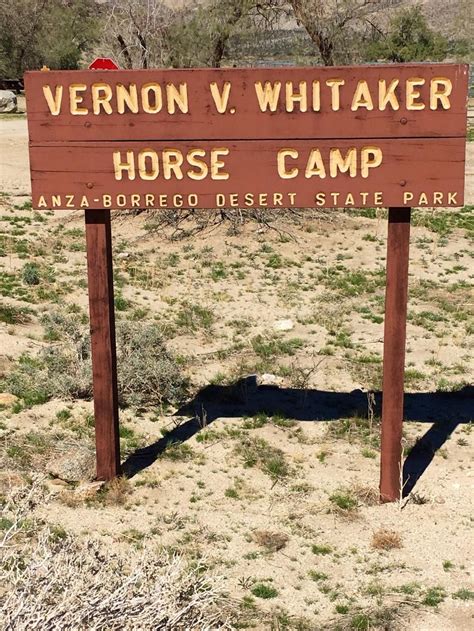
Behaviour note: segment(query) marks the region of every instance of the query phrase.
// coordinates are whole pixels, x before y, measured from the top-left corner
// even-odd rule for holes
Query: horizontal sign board
[[[34,205],[39,208],[100,208],[187,207],[204,208],[227,207],[282,207],[401,206],[405,205],[444,206],[463,205],[462,193],[464,180],[464,146],[458,139],[412,140],[405,139],[398,141],[371,139],[362,141],[256,141],[229,142],[218,144],[209,141],[164,143],[150,142],[146,144],[131,142],[125,147],[110,143],[77,143],[66,147],[59,144],[36,147],[31,156],[31,167],[34,184]]]
[[[32,72],[25,74],[34,208],[176,207],[265,206],[305,207],[370,206],[458,206],[463,202],[468,67],[450,64],[340,67],[113,71],[66,71]]]

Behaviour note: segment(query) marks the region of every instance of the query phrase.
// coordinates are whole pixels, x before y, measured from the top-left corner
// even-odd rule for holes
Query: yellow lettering
[[[162,154],[163,172],[164,178],[168,180],[171,179],[173,174],[179,180],[183,179],[183,174],[181,168],[183,161],[183,157],[181,151],[176,149],[165,149]]]
[[[61,85],[55,87],[55,94],[53,98],[51,87],[49,85],[45,85],[42,89],[51,115],[56,116],[60,114],[63,92],[63,86]]]
[[[454,193],[448,193],[448,204],[453,205],[459,205],[457,199],[458,192]]]
[[[91,90],[93,109],[94,114],[96,115],[100,114],[101,106],[105,113],[109,115],[112,114],[112,108],[110,102],[112,98],[112,91],[111,86],[105,83],[96,83],[91,85]]]
[[[149,149],[144,149],[139,152],[138,157],[138,168],[139,174],[141,179],[146,180],[154,180],[158,177],[159,173],[159,166],[158,155],[156,151]]]
[[[349,171],[350,177],[356,177],[357,173],[357,148],[350,148],[347,152],[344,159],[339,149],[333,148],[330,152],[330,176],[336,178],[339,170],[342,173]]]
[[[309,156],[306,167],[305,172],[305,177],[308,178],[315,176],[317,176],[323,179],[326,177],[326,170],[322,158],[321,153],[319,149],[312,149]]]
[[[220,170],[225,167],[225,162],[219,159],[222,155],[223,156],[229,155],[229,149],[224,147],[220,148],[213,148],[211,151],[210,167],[211,169],[211,178],[214,180],[225,180],[229,179],[229,174],[226,172]]]
[[[323,193],[318,193],[317,195],[316,193],[315,199],[317,206],[323,206],[326,202],[326,195]]]
[[[162,95],[161,86],[156,83],[147,83],[142,86],[141,91],[141,97],[143,112],[151,114],[155,114],[161,111],[162,107]],[[150,93],[154,94],[153,95],[153,105],[150,101]]]
[[[210,87],[211,93],[218,112],[222,114],[226,112],[228,102],[231,88],[231,83],[227,81],[224,84],[222,94],[221,93],[218,86],[216,82],[211,82]]]
[[[405,190],[403,197],[403,201],[404,205],[408,205],[414,198],[414,197],[413,193],[406,191]]]
[[[80,204],[81,208],[87,208],[90,206],[88,200],[87,196],[83,195],[85,196],[82,196],[81,202]]]
[[[313,111],[318,112],[320,111],[321,104],[320,93],[321,93],[320,86],[320,82],[316,80],[312,82],[312,107]]]
[[[420,91],[415,88],[420,87],[425,84],[425,79],[419,78],[409,78],[406,83],[406,106],[408,110],[422,110],[425,108],[425,104],[422,102],[417,102],[421,95]]]
[[[281,88],[281,82],[277,81],[273,84],[267,81],[265,81],[263,88],[261,82],[255,82],[255,89],[261,111],[264,112],[268,109],[273,112],[276,111]]]
[[[400,105],[395,91],[399,84],[399,80],[395,79],[391,81],[388,87],[386,80],[382,79],[379,82],[379,110],[384,111],[389,103],[393,110],[399,110]]]
[[[71,84],[69,87],[70,109],[70,113],[73,115],[88,115],[88,108],[78,107],[83,101],[83,96],[77,93],[86,91],[87,87],[85,84]]]
[[[383,156],[382,150],[378,147],[372,146],[362,147],[361,154],[361,176],[366,179],[369,175],[369,170],[377,167],[382,164]]]
[[[208,174],[208,167],[205,161],[197,158],[201,157],[205,157],[206,151],[202,149],[193,149],[188,152],[187,157],[187,161],[190,166],[195,167],[199,170],[188,170],[187,173],[188,177],[194,180],[200,180],[205,179]]]
[[[116,85],[116,89],[117,109],[118,113],[123,114],[125,113],[125,107],[127,107],[129,111],[136,114],[139,110],[138,100],[137,85],[132,83],[127,87],[120,83]]]
[[[366,108],[368,110],[374,110],[373,102],[368,85],[367,81],[363,80],[359,81],[352,101],[351,110],[356,111],[362,107]]]
[[[178,89],[174,84],[166,84],[167,104],[167,109],[169,114],[174,114],[177,106],[182,113],[188,113],[188,104],[187,85],[188,84],[184,83],[179,85]]]
[[[135,180],[135,171],[134,156],[133,151],[126,151],[126,161],[122,162],[121,159],[121,151],[113,151],[113,160],[115,179],[118,180],[122,180],[122,172],[125,171],[128,175],[129,180]]]
[[[302,113],[307,111],[307,99],[306,82],[302,80],[299,84],[299,92],[294,93],[293,82],[287,80],[286,85],[286,111],[291,113],[294,109],[295,102],[299,103],[299,109]]]
[[[38,201],[38,205],[37,203],[38,208],[46,208],[47,206],[47,204],[44,196],[40,196],[39,200]]]
[[[331,79],[326,81],[326,85],[331,88],[331,106],[333,111],[338,111],[340,108],[340,87],[344,85],[346,81],[339,79]]]
[[[298,158],[298,151],[291,149],[279,149],[277,156],[277,163],[278,173],[281,179],[290,179],[296,177],[298,173],[298,169],[294,167],[289,170],[286,167],[285,161],[287,157],[295,159]]]
[[[430,89],[430,109],[434,110],[438,109],[438,103],[440,103],[443,109],[448,110],[451,106],[449,98],[453,90],[452,82],[446,78],[435,78],[431,80]]]

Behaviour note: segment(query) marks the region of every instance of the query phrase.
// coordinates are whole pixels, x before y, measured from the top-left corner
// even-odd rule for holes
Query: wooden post
[[[111,218],[109,210],[85,210],[88,278],[94,401],[96,447],[97,480],[109,480],[120,474],[120,455],[116,353],[113,279],[111,229]]]
[[[397,501],[401,495],[402,437],[404,393],[404,376],[407,306],[410,227],[411,208],[398,207],[389,209],[386,272],[386,289],[383,364],[383,389],[382,412],[381,445],[380,498],[382,502]]]

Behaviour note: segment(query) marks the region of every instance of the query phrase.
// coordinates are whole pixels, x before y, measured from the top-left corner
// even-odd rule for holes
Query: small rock
[[[272,374],[265,373],[257,377],[257,386],[269,386],[278,387],[283,384],[283,378]]]
[[[14,405],[19,399],[18,397],[10,393],[4,392],[6,393],[0,393],[0,407],[10,407]]]
[[[85,501],[92,498],[96,496],[98,492],[102,489],[105,484],[105,481],[95,481],[87,483],[82,483],[73,491],[74,498],[78,500]]]
[[[62,480],[58,479],[52,479],[50,480],[46,480],[46,486],[49,492],[53,494],[57,494],[63,492],[65,488],[69,487],[68,486],[68,483]]]
[[[13,113],[17,111],[17,98],[15,93],[9,90],[0,90],[0,113]]]
[[[127,252],[121,252],[117,254],[117,258],[120,259],[125,259],[129,257],[131,255]]]
[[[61,455],[52,459],[47,466],[47,472],[54,477],[69,482],[89,481],[94,479],[96,472],[95,455],[93,450],[86,447],[77,446],[67,450]]]
[[[56,486],[64,488],[64,487],[68,487],[68,483],[65,481],[58,478],[57,478],[50,480],[50,484]]]
[[[294,327],[294,322],[290,319],[282,319],[284,320],[276,321],[273,326],[273,329],[277,331],[289,331],[293,329]]]

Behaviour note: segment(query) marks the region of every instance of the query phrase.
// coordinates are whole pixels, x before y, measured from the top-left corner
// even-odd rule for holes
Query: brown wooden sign
[[[468,66],[443,64],[311,68],[75,71],[29,72],[25,77],[30,144],[33,208],[85,209],[98,478],[108,480],[120,473],[120,457],[110,208],[345,207],[389,206],[388,227],[380,482],[381,501],[397,500],[403,492],[401,465],[410,219],[411,206],[459,206],[463,204]],[[94,67],[109,63],[102,59]]]
[[[227,207],[460,206],[463,202],[468,66],[442,64],[315,68],[195,70],[88,71],[29,72],[25,75],[29,129],[33,200],[34,208],[102,208],[185,207],[204,208]]]

